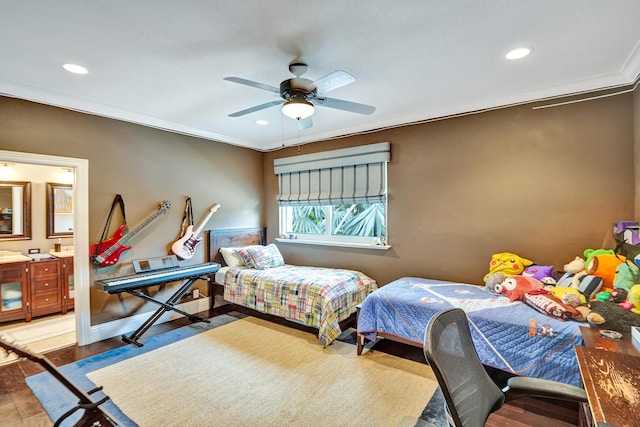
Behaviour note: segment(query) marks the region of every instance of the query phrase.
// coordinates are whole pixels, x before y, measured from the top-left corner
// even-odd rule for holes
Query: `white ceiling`
[[[640,73],[640,0],[483,0],[409,0],[299,1],[282,0],[204,1],[140,0],[136,1],[46,0],[0,0],[0,94],[151,126],[259,150],[265,150],[477,110],[584,91],[632,84]],[[298,130],[295,120],[282,116],[279,105],[235,119],[227,114],[280,98],[274,93],[222,80],[229,75],[278,87],[281,81],[292,77],[287,66],[295,57],[308,63],[306,78],[315,80],[337,70],[349,71],[358,81],[330,92],[327,96],[377,106],[375,113],[366,116],[319,106],[313,116],[313,128]],[[508,49],[523,46],[533,47],[533,53],[520,61],[508,61],[503,58]],[[67,61],[87,66],[89,73],[79,77],[60,68]],[[257,119],[269,120],[267,127],[254,124]]]

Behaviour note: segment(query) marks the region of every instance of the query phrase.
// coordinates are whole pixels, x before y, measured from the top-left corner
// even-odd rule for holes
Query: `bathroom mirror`
[[[9,240],[27,240],[31,239],[31,182],[4,181],[0,181],[0,241]]]
[[[47,199],[47,238],[64,237],[68,237],[73,236],[73,187],[71,184],[51,183],[46,183]]]

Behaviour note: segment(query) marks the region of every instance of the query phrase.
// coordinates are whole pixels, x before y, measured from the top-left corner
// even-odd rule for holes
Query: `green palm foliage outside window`
[[[302,234],[327,234],[327,223],[330,218],[331,225],[331,235],[344,236],[381,237],[385,235],[385,204],[381,203],[374,204],[353,204],[326,206],[296,206],[292,208],[293,214],[292,232]]]

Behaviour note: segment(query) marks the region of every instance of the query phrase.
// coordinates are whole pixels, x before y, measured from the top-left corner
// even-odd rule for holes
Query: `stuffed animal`
[[[517,275],[505,279],[503,283],[495,286],[496,293],[500,293],[508,297],[510,301],[522,300],[525,294],[535,290],[543,289],[543,283],[532,277],[528,277]]]
[[[579,290],[564,286],[555,286],[555,287],[548,289],[549,293],[566,304],[565,300],[568,295],[572,295],[578,298],[579,304],[583,304],[587,302],[586,298]],[[574,307],[578,305],[568,304]]]
[[[532,265],[527,267],[526,266],[521,275],[531,277],[541,281],[545,285],[556,285],[556,279],[554,273],[554,266],[548,266]]]
[[[630,311],[626,310],[620,305],[610,301],[591,301],[590,306],[591,311],[587,316],[587,320],[592,327],[595,327],[629,333],[632,326],[640,326],[640,315]]]
[[[556,286],[563,287],[568,287],[577,290],[581,293],[588,299],[594,299],[602,287],[602,279],[601,277],[585,274],[580,274],[578,281],[574,284],[575,277],[573,273],[567,272],[557,282]]]
[[[585,266],[585,261],[579,257],[575,257],[575,259],[568,263],[564,265],[564,271],[572,276],[566,276],[571,278],[572,282],[571,287],[578,290],[579,279],[583,276],[587,274]],[[563,286],[569,286],[564,284]]]
[[[588,266],[594,256],[600,255],[607,254],[615,255],[615,251],[610,249],[584,249],[583,254],[585,258],[585,269],[587,265]]]
[[[491,273],[493,274],[489,274],[486,278],[485,285],[485,289],[493,293],[500,293],[496,291],[496,286],[502,284],[506,278],[506,276],[502,273]]]
[[[591,311],[589,304],[584,302],[580,296],[574,293],[567,293],[563,295],[561,300],[563,304],[567,305],[576,309],[577,312],[580,313],[580,316],[574,316],[573,319],[574,320],[587,322],[587,318]]]
[[[524,268],[533,264],[533,262],[529,260],[512,253],[496,253],[498,254],[493,254],[490,263],[489,272],[484,277],[483,281],[486,283],[488,276],[494,273],[502,273],[507,277],[521,274],[524,270]]]
[[[613,284],[613,289],[623,289],[628,292],[634,284],[640,283],[640,269],[633,263],[627,260],[616,267],[614,279]]]
[[[603,291],[609,291],[613,290],[616,271],[617,267],[626,261],[626,258],[615,254],[606,253],[593,256],[587,261],[585,262],[588,274],[600,277],[603,279],[602,288]]]
[[[629,301],[633,306],[630,311],[640,316],[640,284],[635,284],[637,285],[632,286],[628,293],[627,299],[628,303]]]

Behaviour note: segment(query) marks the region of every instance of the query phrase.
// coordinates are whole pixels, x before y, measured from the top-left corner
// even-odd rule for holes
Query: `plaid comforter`
[[[258,270],[241,267],[232,267],[226,272],[224,282],[224,297],[227,301],[265,313],[281,317],[319,329],[318,338],[324,346],[328,345],[341,334],[339,322],[347,318],[356,311],[356,305],[361,304],[367,295],[377,289],[376,282],[361,272],[349,270],[302,266],[285,265],[280,267]]]

